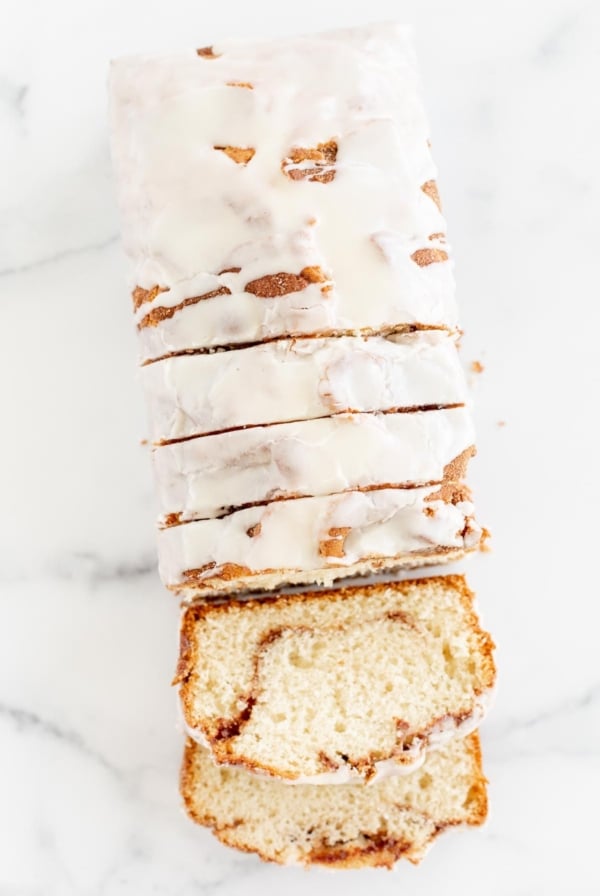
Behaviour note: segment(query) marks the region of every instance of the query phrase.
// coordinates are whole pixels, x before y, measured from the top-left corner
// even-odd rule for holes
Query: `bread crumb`
[[[240,147],[216,145],[213,148],[222,152],[235,162],[238,164],[246,165],[255,156],[255,149],[250,147]]]
[[[491,553],[492,549],[489,543],[492,537],[491,531],[484,527],[482,527],[482,532],[480,546],[480,551],[486,553]]]
[[[215,54],[212,46],[208,46],[210,47],[197,48],[196,53],[199,57],[207,59],[214,59],[219,58],[219,54]]]
[[[246,533],[248,537],[252,538],[256,537],[260,534],[262,527],[260,521],[249,528]]]
[[[479,360],[475,360],[471,362],[470,368],[473,373],[480,374],[484,372],[485,368],[483,364]]]

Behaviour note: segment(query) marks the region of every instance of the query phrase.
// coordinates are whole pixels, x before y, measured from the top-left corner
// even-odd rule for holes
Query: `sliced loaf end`
[[[208,750],[189,738],[186,743],[181,775],[181,792],[187,813],[195,822],[208,827],[221,842],[243,851],[258,854],[263,860],[283,864],[317,865],[341,869],[372,867],[391,868],[401,857],[418,864],[438,834],[449,828],[462,825],[476,826],[484,823],[487,813],[486,780],[483,773],[478,733],[474,733],[463,740],[454,741],[429,756],[419,771],[404,777],[392,777],[367,786],[341,785],[319,786],[304,784],[294,786],[249,774],[245,770],[214,765]]]

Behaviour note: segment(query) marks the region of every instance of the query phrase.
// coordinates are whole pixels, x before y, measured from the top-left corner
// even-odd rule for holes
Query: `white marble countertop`
[[[424,3],[359,2],[287,4],[137,0],[9,2],[0,63],[0,250],[2,405],[3,411],[0,669],[0,892],[3,896],[261,894],[407,893],[452,896],[598,896],[600,883],[596,844],[600,787],[600,701],[597,476],[600,304],[597,279],[600,109],[594,87],[600,75],[598,3],[562,0],[489,4],[461,0]],[[176,785],[181,746],[170,679],[175,664],[177,609],[155,574],[152,483],[144,450],[142,400],[134,375],[136,351],[118,232],[105,126],[105,77],[109,58],[122,53],[206,44],[224,35],[274,34],[396,17],[415,22],[441,184],[457,259],[466,362],[480,360],[486,371],[475,377],[480,454],[473,468],[480,519],[494,530],[493,552],[466,564],[486,623],[496,636],[501,679],[495,710],[484,728],[485,767],[490,779],[491,814],[485,829],[443,837],[420,868],[333,874],[270,867],[227,850],[182,816]]]

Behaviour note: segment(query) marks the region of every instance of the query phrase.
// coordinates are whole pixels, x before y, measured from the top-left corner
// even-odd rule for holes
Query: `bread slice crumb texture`
[[[426,752],[474,728],[483,717],[495,676],[491,638],[481,630],[472,606],[472,596],[460,576],[427,579],[208,606],[190,606],[183,616],[181,657],[177,677],[186,725],[192,735],[209,746],[217,763],[238,765],[291,781],[328,782],[332,774],[346,772],[349,778],[369,779],[378,773],[378,764],[392,759],[402,774],[421,762]]]
[[[486,783],[482,769],[478,734],[474,733],[462,740],[456,740],[429,756],[421,769],[406,777],[392,777],[368,786],[334,785],[321,787],[308,784],[291,787],[272,779],[260,778],[243,770],[215,765],[209,751],[191,739],[186,742],[181,778],[181,790],[186,810],[193,820],[210,828],[223,844],[257,854],[264,860],[284,864],[318,865],[335,868],[390,867],[401,857],[418,864],[438,834],[455,825],[482,825],[487,813]]]

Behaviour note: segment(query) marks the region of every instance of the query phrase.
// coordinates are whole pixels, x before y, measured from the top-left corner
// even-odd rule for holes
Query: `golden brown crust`
[[[345,540],[352,531],[351,527],[333,527],[328,530],[328,538],[320,540],[318,554],[324,557],[344,558],[345,554]]]
[[[411,851],[411,844],[404,840],[391,838],[382,833],[365,833],[361,837],[368,841],[366,845],[333,845],[323,844],[314,848],[307,857],[305,864],[325,866],[331,868],[350,870],[367,867],[383,867],[391,870],[396,862]]]
[[[471,445],[465,449],[458,455],[454,458],[444,467],[443,476],[444,481],[449,481],[458,482],[464,479],[466,475],[469,462],[477,453],[475,445]]]
[[[258,574],[248,567],[233,563],[224,563],[218,567],[214,561],[204,566],[196,569],[183,570],[183,575],[189,581],[200,581],[203,583],[210,582],[216,579],[228,582],[239,578]],[[206,575],[211,569],[216,569],[214,576]],[[277,571],[268,569],[261,572],[268,574]]]
[[[215,145],[214,149],[222,152],[235,162],[235,163],[245,165],[255,156],[255,149],[250,147],[237,147],[231,146]]]
[[[192,675],[197,659],[197,654],[196,641],[194,637],[192,628],[183,620],[180,628],[179,653],[175,674],[172,681],[172,685],[177,685],[187,680]]]
[[[478,621],[473,609],[476,596],[466,583],[466,577],[462,574],[450,573],[446,574],[390,582],[384,581],[359,585],[350,585],[320,590],[315,589],[293,594],[276,594],[258,598],[243,598],[229,597],[226,603],[213,604],[199,603],[185,608],[182,625],[194,625],[207,615],[218,613],[232,613],[272,605],[283,608],[301,601],[305,602],[313,600],[329,600],[333,602],[342,602],[353,597],[358,593],[371,596],[393,590],[399,593],[406,593],[414,587],[424,585],[443,587],[456,591],[464,608],[472,613],[472,617],[478,628]]]
[[[437,184],[435,180],[430,180],[421,185],[421,190],[434,201],[440,211],[441,211],[441,202]]]
[[[370,574],[379,571],[394,571],[400,569],[408,569],[445,563],[460,559],[466,554],[479,550],[478,544],[471,547],[452,548],[440,546],[402,554],[390,558],[375,556],[364,558],[356,564],[346,565],[337,565],[330,562],[324,569],[308,570],[275,569],[255,570],[243,568],[242,580],[235,582],[235,593],[250,593],[276,590],[290,584],[295,585],[313,585],[324,572],[334,580]],[[166,585],[176,595],[185,596],[185,601],[221,599],[225,593],[231,594],[231,564],[226,564],[220,568],[213,561],[202,568],[186,570],[187,580],[175,585]],[[272,575],[278,577],[277,586],[262,584],[256,580]],[[205,572],[212,569],[216,570],[212,576],[206,576]],[[219,569],[226,568],[226,576],[222,576]]]
[[[282,609],[299,601],[326,600],[336,603],[350,599],[358,593],[368,597],[391,590],[403,595],[414,586],[443,586],[456,592],[465,612],[465,625],[470,631],[475,642],[474,649],[480,654],[482,669],[482,686],[477,696],[492,689],[495,681],[494,644],[489,634],[482,629],[474,608],[475,595],[467,586],[464,576],[450,575],[397,582],[382,582],[364,586],[353,586],[332,590],[266,597],[262,599],[237,600],[231,597],[225,604],[196,604],[187,608],[182,616],[180,642],[180,655],[173,684],[180,685],[180,699],[184,717],[189,729],[198,731],[209,745],[217,764],[232,764],[280,778],[294,779],[296,775],[234,753],[232,741],[239,735],[245,723],[250,719],[259,691],[261,661],[266,647],[282,634],[283,629],[273,629],[265,633],[253,655],[253,672],[247,693],[239,695],[240,712],[234,717],[204,722],[194,714],[194,672],[198,659],[197,623],[209,614],[246,612],[272,605]],[[349,757],[347,764],[368,780],[374,774],[376,762],[393,757],[402,765],[403,756],[401,752],[388,756],[373,753],[363,757]],[[427,729],[419,732],[419,739],[427,739],[440,723],[451,721],[457,726],[472,717],[472,710],[462,710],[433,720]],[[321,771],[331,770],[331,758],[325,757]],[[402,612],[398,617],[400,624],[408,624]],[[404,727],[402,720],[398,720],[398,731],[402,731]],[[402,740],[402,747],[410,744],[411,738]]]
[[[308,287],[311,283],[326,282],[328,278],[318,266],[305,267],[299,274],[283,272],[267,275],[249,282],[244,288],[246,292],[250,293],[260,298],[275,298],[302,291]]]
[[[205,814],[200,815],[196,811],[193,798],[195,778],[194,760],[196,752],[199,748],[197,743],[189,736],[185,739],[183,756],[179,779],[180,793],[183,799],[185,809],[189,817],[198,824],[211,827],[216,825],[216,819],[212,816]]]
[[[350,585],[320,590],[315,589],[292,594],[274,594],[256,598],[244,598],[228,597],[227,603],[203,603],[193,604],[185,608],[182,621],[182,627],[191,626],[188,632],[193,633],[193,626],[206,616],[221,613],[226,614],[262,608],[268,605],[272,605],[282,609],[290,605],[315,600],[328,600],[335,603],[350,599],[359,593],[369,596],[386,593],[390,589],[402,594],[406,593],[415,586],[425,585],[444,586],[459,593],[461,602],[465,608],[471,609],[475,600],[475,594],[467,587],[465,575],[450,573],[441,575],[395,581],[384,581],[359,585]]]
[[[482,527],[481,531],[480,550],[485,553],[493,551],[489,543],[492,537],[491,531],[485,527]]]
[[[471,459],[476,453],[476,447],[472,444],[444,467],[444,477],[438,490],[427,497],[425,502],[431,502],[439,500],[449,504],[457,504],[461,502],[471,500],[471,492],[469,488],[463,481],[466,476],[468,464]],[[430,514],[431,508],[426,508],[425,513]]]
[[[488,780],[484,774],[482,756],[481,742],[479,732],[475,731],[465,739],[473,762],[475,771],[474,780],[467,797],[470,810],[468,818],[468,823],[473,826],[480,826],[485,822],[488,812],[488,799],[487,788]]]
[[[138,329],[142,329],[146,327],[155,327],[165,320],[172,318],[176,313],[186,307],[197,304],[202,301],[217,297],[223,295],[230,295],[231,291],[228,287],[222,286],[207,293],[197,296],[186,298],[176,305],[170,306],[159,306],[153,309],[138,323]]]
[[[329,183],[334,179],[336,171],[335,166],[337,158],[338,146],[336,141],[332,139],[311,148],[293,147],[288,156],[281,162],[281,171],[292,180],[302,180],[306,179],[310,182]],[[298,168],[292,167],[306,161],[315,162],[314,166],[309,168]]]
[[[302,864],[324,866],[341,870],[371,867],[384,867],[390,869],[402,857],[417,865],[426,851],[436,838],[447,829],[461,825],[480,826],[487,817],[487,800],[486,781],[482,766],[479,734],[475,732],[464,738],[472,761],[473,783],[467,796],[466,806],[468,813],[465,818],[437,819],[430,836],[416,851],[410,843],[398,838],[391,837],[384,832],[362,832],[356,842],[335,844],[316,843],[305,855],[300,857]],[[196,778],[195,757],[200,747],[188,736],[185,743],[180,775],[180,790],[185,810],[191,820],[210,829],[221,842],[244,852],[257,854],[263,861],[281,864],[286,864],[286,857],[275,853],[266,853],[235,836],[235,829],[243,825],[243,819],[237,819],[226,825],[220,824],[217,818],[206,811],[198,811],[195,795]],[[397,806],[398,810],[405,809],[421,816],[431,822],[432,818],[424,812],[419,812],[412,806]]]
[[[319,266],[307,266],[301,270],[300,275],[303,278],[307,280],[311,283],[319,283],[326,282],[328,278]]]
[[[156,285],[150,289],[145,289],[139,286],[135,287],[132,293],[132,298],[134,309],[136,312],[143,304],[151,302],[157,295],[163,292],[167,292],[168,288]]]
[[[449,257],[447,251],[434,247],[429,247],[425,248],[419,249],[412,253],[411,257],[420,267],[424,267],[434,263],[444,262],[448,260]]]
[[[471,493],[470,489],[466,484],[458,482],[444,480],[438,489],[425,498],[426,503],[434,502],[439,500],[447,504],[457,504],[471,501]],[[435,512],[431,507],[426,507],[423,512],[428,516],[435,516]]]

